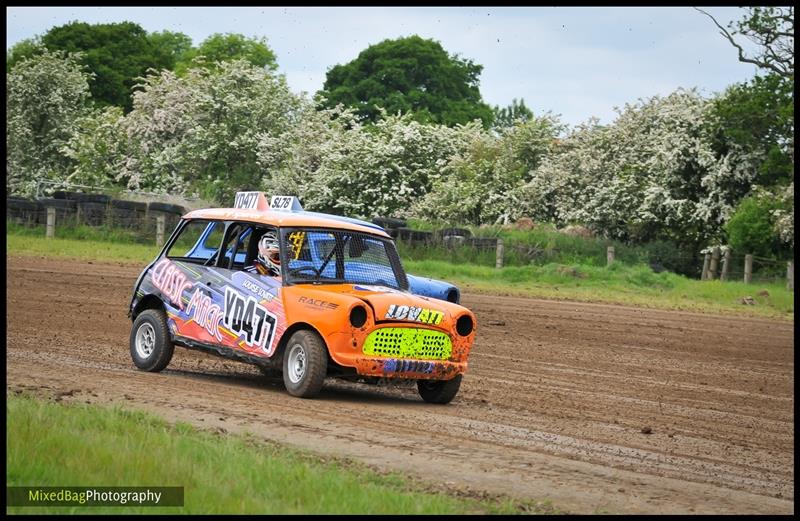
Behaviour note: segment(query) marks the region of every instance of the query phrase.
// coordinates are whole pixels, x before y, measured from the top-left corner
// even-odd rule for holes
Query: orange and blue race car
[[[350,218],[303,211],[296,197],[274,196],[269,202],[263,192],[238,192],[233,208],[199,209],[185,214],[157,257],[139,274],[128,313],[133,322],[129,348],[135,366],[146,371],[161,371],[170,363],[175,345],[209,352],[256,365],[266,374],[280,371],[289,394],[307,399],[318,394],[327,376],[374,383],[383,379],[416,380],[419,394],[428,403],[449,403],[458,393],[476,331],[475,314],[457,303],[460,297],[456,287],[443,282],[406,275],[391,237],[378,225]]]

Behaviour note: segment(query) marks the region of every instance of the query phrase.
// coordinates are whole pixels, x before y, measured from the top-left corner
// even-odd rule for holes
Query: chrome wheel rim
[[[137,330],[135,341],[135,348],[138,356],[143,359],[149,358],[152,354],[155,348],[155,332],[153,326],[147,323],[143,323]]]
[[[294,344],[289,351],[288,360],[288,376],[290,381],[295,384],[301,381],[305,373],[307,364],[306,354],[302,345],[300,344]]]

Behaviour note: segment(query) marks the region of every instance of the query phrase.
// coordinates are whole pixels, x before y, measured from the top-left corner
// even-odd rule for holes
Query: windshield
[[[388,239],[354,231],[310,228],[285,228],[281,230],[282,243],[283,273],[287,283],[349,283],[386,286],[398,289],[407,289],[408,283],[393,242]]]

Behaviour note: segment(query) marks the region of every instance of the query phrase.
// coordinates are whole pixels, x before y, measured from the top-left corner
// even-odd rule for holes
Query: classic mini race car
[[[391,237],[379,226],[362,220],[304,211],[295,197],[275,196],[269,202],[262,192],[238,192],[233,208],[193,210],[184,216],[154,261],[144,269],[136,281],[128,315],[133,321],[129,348],[134,364],[141,370],[159,372],[169,365],[175,345],[205,351],[256,365],[266,374],[281,372],[288,393],[305,399],[317,395],[327,376],[375,383],[384,379],[416,380],[419,395],[428,403],[449,403],[458,392],[476,330],[475,314],[458,304],[459,290],[446,282],[406,275]]]

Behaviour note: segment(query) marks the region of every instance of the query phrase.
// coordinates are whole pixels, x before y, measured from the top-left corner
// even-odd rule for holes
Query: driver
[[[267,231],[260,239],[258,245],[258,254],[252,265],[245,268],[245,271],[252,273],[257,273],[261,275],[280,276],[280,264],[279,243],[277,235],[274,231]]]

